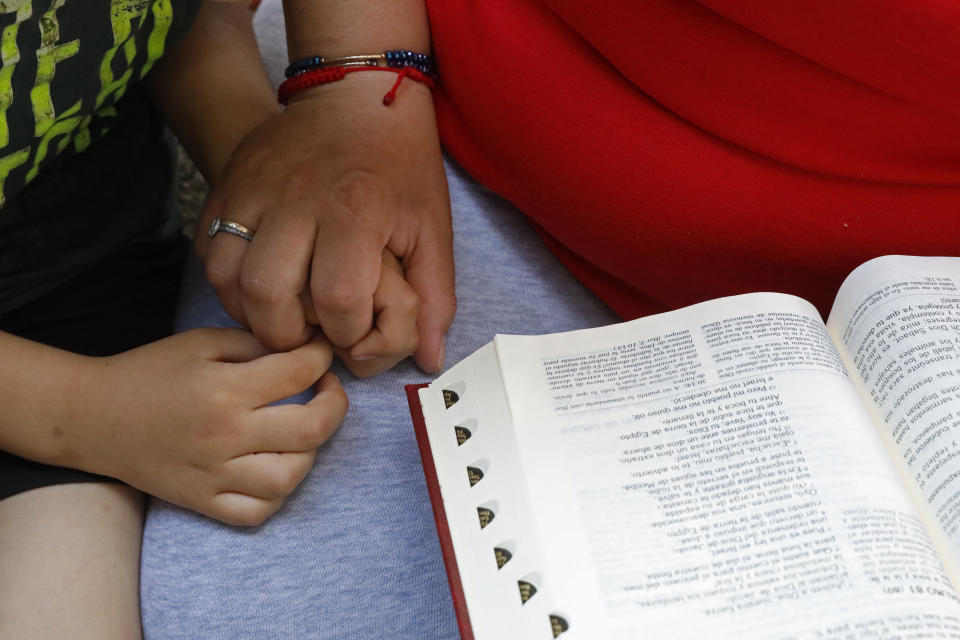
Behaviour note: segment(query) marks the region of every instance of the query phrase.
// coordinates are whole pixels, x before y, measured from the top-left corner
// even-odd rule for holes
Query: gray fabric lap
[[[454,638],[458,636],[427,492],[402,386],[428,379],[419,369],[407,362],[371,380],[355,380],[341,367],[336,368],[352,403],[346,421],[318,453],[312,473],[271,520],[255,529],[233,528],[154,499],[145,524],[141,579],[145,638]],[[482,188],[454,166],[447,166],[453,207],[459,307],[457,318],[447,338],[448,364],[458,361],[500,333],[539,333],[575,329],[617,321],[613,314],[569,275],[545,248],[520,214],[505,202]],[[194,263],[188,274],[179,320],[180,330],[201,326],[234,326],[203,279],[202,269]]]

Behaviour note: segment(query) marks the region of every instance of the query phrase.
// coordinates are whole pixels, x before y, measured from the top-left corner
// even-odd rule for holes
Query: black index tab
[[[459,401],[459,395],[456,391],[448,389],[442,389],[443,397],[445,405],[445,408],[449,409],[450,408]]]
[[[481,530],[487,526],[492,522],[495,517],[495,512],[491,509],[484,507],[478,507],[477,509]]]
[[[537,588],[531,583],[520,579],[518,582],[519,593],[520,592],[521,603],[524,604],[537,593]]]
[[[497,565],[498,569],[502,569],[512,557],[512,553],[508,550],[504,548],[500,547],[495,547],[494,550]]]
[[[476,485],[479,481],[483,479],[484,475],[483,470],[477,467],[472,466],[468,466],[467,471],[468,479],[471,487]]]
[[[552,631],[553,633],[553,637],[556,638],[569,629],[569,625],[563,617],[552,613],[549,617]]]

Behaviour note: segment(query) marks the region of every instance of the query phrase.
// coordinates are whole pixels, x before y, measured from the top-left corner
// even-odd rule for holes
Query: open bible
[[[541,336],[499,336],[425,387],[407,388],[463,638],[480,640],[535,639],[771,638],[775,639],[960,638],[960,259],[887,256],[862,265],[843,282],[826,325],[811,304],[789,295],[762,293],[718,299],[668,313],[601,328]]]

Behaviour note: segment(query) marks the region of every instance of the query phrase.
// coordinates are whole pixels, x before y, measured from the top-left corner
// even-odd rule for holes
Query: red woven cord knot
[[[397,72],[398,77],[391,89],[385,95],[383,99],[383,105],[388,106],[393,102],[396,97],[396,93],[403,79],[409,75],[410,67],[405,67]]]
[[[397,71],[398,77],[393,86],[383,98],[383,105],[388,106],[395,100],[398,88],[405,77],[409,77],[414,80],[423,84],[432,89],[435,84],[433,77],[427,75],[412,67],[404,67]]]

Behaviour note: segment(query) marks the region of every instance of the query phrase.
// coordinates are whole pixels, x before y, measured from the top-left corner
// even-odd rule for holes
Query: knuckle
[[[216,437],[232,432],[230,416],[231,408],[231,393],[222,387],[216,386],[204,385],[206,388],[199,399],[197,410],[198,416],[202,419],[196,435],[204,437]]]
[[[257,515],[259,519],[258,525],[264,523],[275,513],[276,513],[283,504],[284,499],[274,499],[276,500],[264,501],[262,502],[257,510]]]
[[[283,288],[279,286],[269,278],[260,273],[246,271],[241,273],[239,283],[240,289],[244,296],[254,301],[266,304],[275,304],[280,302],[286,298],[288,294]]]
[[[292,330],[275,326],[259,324],[252,327],[252,331],[257,339],[262,345],[275,352],[287,352],[301,345],[301,339],[299,333]]]
[[[403,295],[398,298],[397,303],[398,309],[407,317],[415,318],[419,312],[421,305],[420,297],[412,291],[408,291]]]
[[[322,363],[326,369],[332,361],[334,356],[334,350],[332,345],[326,337],[321,334],[315,338],[311,344],[317,362]]]
[[[342,387],[338,386],[335,389],[331,390],[331,401],[333,405],[333,415],[335,422],[334,426],[339,424],[345,416],[349,408],[349,402],[347,394]]]
[[[405,356],[416,350],[418,340],[415,329],[410,330],[402,333],[398,333],[385,341],[381,355],[388,356]]]
[[[245,504],[241,505],[232,505],[224,508],[217,512],[210,514],[214,517],[222,521],[235,526],[248,527],[258,526],[263,523],[270,514],[269,513],[263,514],[264,510],[257,505]]]
[[[374,376],[381,372],[380,358],[375,360],[361,361],[350,360],[345,364],[354,377],[360,379],[366,379]]]
[[[244,432],[243,423],[238,418],[235,398],[228,392],[219,389],[214,390],[209,391],[206,407],[197,411],[198,420],[192,435],[194,446],[201,447],[208,453],[233,451],[236,447],[237,439],[241,437]]]
[[[261,480],[259,490],[263,495],[274,496],[286,496],[296,486],[297,482],[288,466],[281,462],[271,467]]]
[[[231,270],[225,268],[214,260],[209,260],[205,266],[205,274],[207,279],[214,288],[219,291],[230,288],[236,285],[237,281],[237,274]]]
[[[224,379],[217,367],[211,367],[199,372],[198,381],[198,388],[202,390],[199,397],[201,402],[206,406],[211,418],[214,422],[213,426],[221,427],[221,425],[231,422],[230,418],[237,405],[236,393],[231,386],[224,384]]]
[[[314,411],[309,415],[309,425],[305,427],[302,433],[304,449],[316,449],[325,442],[341,423],[346,414],[348,407],[347,395],[341,390],[330,392],[323,405],[317,405]]]
[[[314,295],[314,302],[317,307],[334,313],[343,314],[349,313],[359,308],[364,301],[364,297],[355,287],[340,285],[334,285],[320,290],[316,291]]]
[[[220,411],[207,416],[206,420],[197,430],[197,436],[203,440],[209,449],[231,451],[235,446],[235,442],[242,432],[236,421],[225,415]]]
[[[303,451],[314,449],[321,445],[326,440],[326,431],[324,421],[316,419],[311,419],[304,423],[299,432],[299,443]]]
[[[301,482],[304,478],[304,474],[302,470],[298,468],[293,464],[287,464],[282,466],[278,473],[277,484],[277,488],[280,494],[285,496],[292,492]]]

